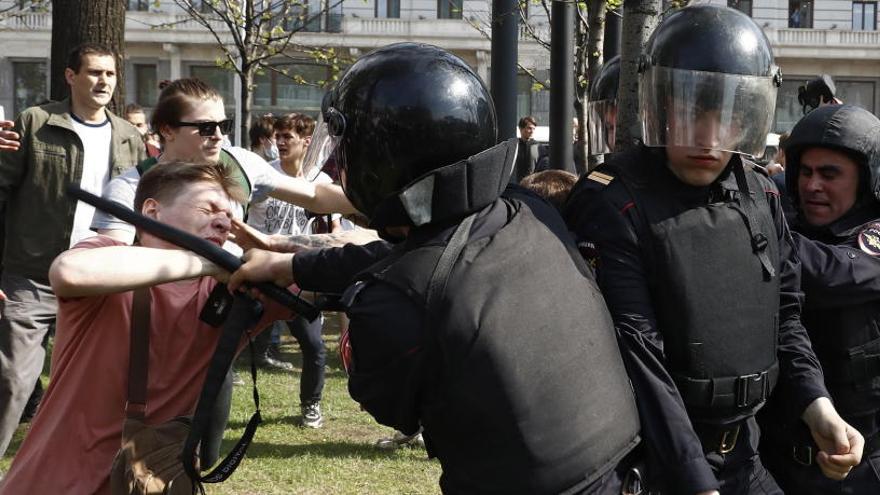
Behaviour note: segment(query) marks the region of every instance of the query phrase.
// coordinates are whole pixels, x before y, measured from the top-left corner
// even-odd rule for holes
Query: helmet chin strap
[[[495,201],[507,187],[515,162],[518,145],[515,137],[466,159],[432,171],[416,179],[396,194],[389,197],[378,206],[371,222],[371,227],[379,229],[392,225],[409,224],[416,227],[458,218],[479,210]]]

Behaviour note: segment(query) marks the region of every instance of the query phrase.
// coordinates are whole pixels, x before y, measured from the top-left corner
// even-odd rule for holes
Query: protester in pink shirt
[[[132,289],[152,285],[149,367],[146,420],[150,425],[193,413],[220,330],[199,321],[199,314],[212,289],[227,273],[207,260],[141,231],[139,245],[130,246],[103,235],[84,240],[55,259],[48,276],[59,299],[57,331],[52,357],[52,379],[30,431],[0,486],[1,494],[46,493],[76,495],[107,493],[111,463],[120,446],[127,393]],[[135,200],[135,211],[220,245],[226,241],[232,220],[231,201],[242,201],[243,194],[234,178],[221,165],[174,162],[155,166],[141,178]],[[292,318],[291,312],[269,302],[264,318],[254,328],[265,328],[272,320]]]

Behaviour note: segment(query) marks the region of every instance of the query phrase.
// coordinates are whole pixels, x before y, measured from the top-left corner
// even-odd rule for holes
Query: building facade
[[[779,94],[774,131],[787,131],[802,113],[797,101],[797,87],[824,72],[834,77],[841,98],[877,113],[880,100],[880,36],[876,0],[710,0],[738,8],[754,18],[770,38],[785,80]],[[489,22],[491,3],[487,0],[307,0],[315,3],[317,15],[309,16],[295,38],[300,46],[332,47],[351,60],[379,46],[402,41],[414,41],[436,44],[461,56],[488,84],[490,59]],[[228,106],[234,101],[234,75],[216,65],[222,53],[210,32],[191,18],[172,0],[128,0],[125,32],[126,46],[126,100],[150,108],[156,100],[160,80],[194,76],[207,80],[225,95]],[[0,102],[9,117],[47,98],[52,13],[31,9],[32,2],[24,0],[0,0],[0,61]],[[321,86],[299,84],[277,72],[269,71],[257,76],[254,98],[254,115],[295,111],[317,113],[324,90]],[[541,5],[529,2],[526,18],[531,29],[521,28],[518,62],[541,79],[549,77],[549,51],[533,40],[532,32],[549,42],[549,23]],[[549,96],[546,91],[536,90],[528,74],[518,76],[518,114],[534,114],[543,125],[549,121]],[[328,69],[315,63],[307,53],[292,52],[274,65],[313,83],[328,79]],[[227,28],[218,23],[215,28],[221,32]]]

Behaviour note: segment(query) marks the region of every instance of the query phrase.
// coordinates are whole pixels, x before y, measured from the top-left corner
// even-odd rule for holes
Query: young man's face
[[[142,211],[145,215],[221,246],[226,242],[231,227],[232,209],[231,201],[221,186],[215,183],[206,181],[193,183],[182,188],[179,194],[172,200],[165,202],[161,202],[151,198],[145,201]],[[177,248],[172,244],[150,237],[151,241],[146,243],[151,244],[158,243],[165,248]]]
[[[146,121],[146,117],[144,112],[134,112],[126,114],[126,120],[135,127],[142,136],[146,135],[148,128]]]
[[[114,57],[109,55],[87,54],[82,56],[80,70],[76,72],[69,68],[65,69],[65,78],[70,87],[72,101],[77,105],[81,105],[91,109],[99,109],[105,107],[111,100],[116,84],[116,66]]]
[[[524,127],[520,127],[520,136],[522,140],[526,141],[532,138],[532,136],[536,128],[536,124],[526,123]]]
[[[693,186],[706,186],[715,181],[728,164],[732,153],[712,149],[720,146],[721,129],[717,111],[702,112],[693,126],[694,133],[693,137],[696,147],[674,146],[666,146],[666,152],[669,168],[680,181]],[[676,123],[671,120],[669,133],[675,133]],[[669,142],[675,142],[674,135]]]
[[[223,136],[219,126],[215,127],[213,135],[207,136],[201,136],[197,127],[189,126],[176,126],[163,129],[162,132],[165,139],[164,150],[172,158],[193,161],[204,161],[215,163],[219,160]],[[202,100],[190,99],[191,109],[181,117],[181,121],[189,123],[216,122],[221,122],[226,119],[225,110],[222,100],[214,99]]]
[[[852,208],[857,199],[859,176],[859,165],[846,154],[835,150],[817,147],[806,150],[801,156],[798,172],[798,185],[799,205],[806,221],[813,226],[824,226],[836,221]]]
[[[291,129],[285,130],[275,130],[275,139],[281,160],[286,162],[300,160],[304,157],[312,136],[301,137],[296,132]]]

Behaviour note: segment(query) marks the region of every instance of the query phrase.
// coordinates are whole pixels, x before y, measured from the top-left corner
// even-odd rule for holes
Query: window
[[[789,28],[813,28],[813,0],[789,0],[789,20],[788,24]]]
[[[321,32],[321,16],[320,11],[316,14],[311,12],[309,8],[308,0],[294,3],[290,6],[289,23],[288,21],[289,30],[297,31],[316,32]]]
[[[846,103],[861,107],[872,112],[876,112],[875,101],[875,81],[847,81],[835,80],[836,96]]]
[[[280,71],[286,71],[288,76],[273,70],[266,70],[255,77],[255,89],[253,95],[254,110],[260,113],[286,114],[292,112],[298,112],[317,116],[325,91],[323,84],[328,80],[330,72],[327,67],[311,63],[305,63],[274,65]],[[293,76],[300,76],[308,84],[298,84],[293,80]]]
[[[798,88],[816,77],[795,76],[785,79],[778,91],[774,121],[773,132],[780,133],[790,131],[798,120],[803,117],[803,109],[797,98]],[[876,112],[875,103],[876,82],[872,81],[855,81],[835,80],[836,96],[848,104],[859,106],[872,112]]]
[[[810,78],[786,78],[778,90],[774,120],[773,132],[777,133],[781,133],[790,131],[798,120],[803,116],[802,107],[798,101],[798,87],[806,83]]]
[[[375,18],[400,18],[400,0],[376,0],[375,7]]]
[[[463,0],[438,0],[438,19],[462,19],[463,7]]]
[[[852,29],[859,31],[865,30],[868,31],[872,31],[877,29],[877,2],[855,1],[852,4]]]
[[[529,115],[534,116],[540,125],[545,125],[549,120],[549,90],[533,90],[534,80],[527,74],[521,73],[517,75],[517,113],[518,117]],[[537,70],[534,75],[540,80],[544,80],[549,78],[549,70]]]
[[[212,8],[212,2],[215,0],[198,0],[198,5],[193,7],[197,7],[198,12],[203,13],[213,13],[214,11]]]
[[[150,6],[150,0],[127,0],[127,10],[132,11],[148,11]]]
[[[157,84],[157,70],[155,65],[147,64],[134,64],[135,94],[135,103],[145,107],[154,107],[157,101],[157,93],[158,89]]]
[[[219,92],[223,98],[226,106],[233,106],[235,101],[232,89],[232,73],[222,68],[214,66],[190,66],[190,76],[200,79],[208,84]]]
[[[752,0],[728,0],[728,6],[732,8],[736,9],[744,13],[750,17],[752,16]]]
[[[12,116],[6,115],[9,119],[17,115],[27,108],[46,101],[48,97],[47,84],[47,65],[45,61],[22,61],[12,63],[13,69],[13,83],[14,91],[13,112]]]

